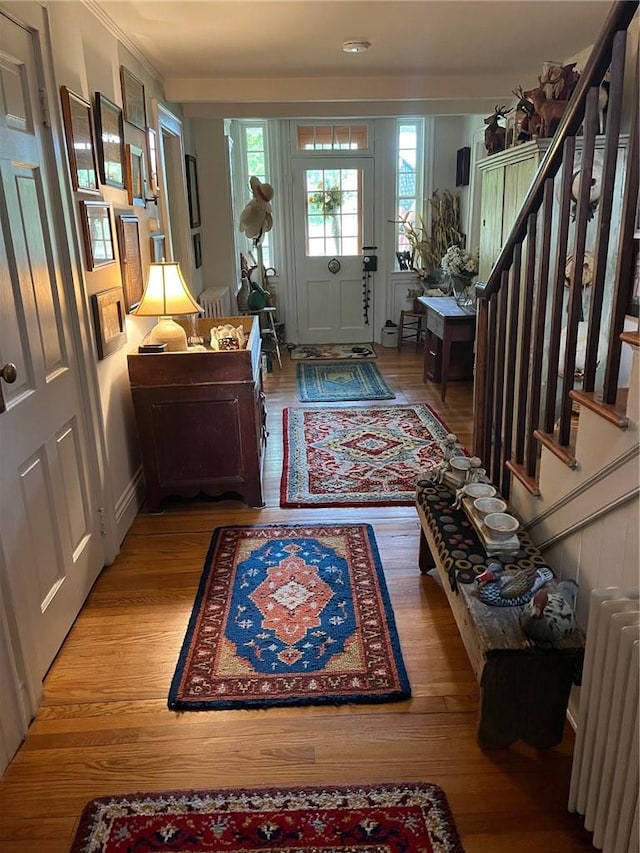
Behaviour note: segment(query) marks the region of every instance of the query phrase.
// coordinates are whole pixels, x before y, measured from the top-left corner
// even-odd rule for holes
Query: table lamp
[[[171,315],[184,315],[202,312],[203,310],[190,294],[178,262],[172,261],[150,263],[145,289],[141,301],[132,313],[141,316],[159,316],[158,323],[153,327],[146,340],[150,343],[166,343],[166,352],[175,352],[188,351],[186,331],[173,320]]]

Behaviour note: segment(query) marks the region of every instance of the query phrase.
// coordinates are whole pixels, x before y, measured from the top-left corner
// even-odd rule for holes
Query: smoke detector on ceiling
[[[368,40],[350,40],[343,43],[342,48],[344,52],[351,53],[359,53],[364,52],[370,48],[371,44]]]

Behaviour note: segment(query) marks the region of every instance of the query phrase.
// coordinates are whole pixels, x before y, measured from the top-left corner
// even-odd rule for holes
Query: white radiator
[[[640,844],[639,801],[639,727],[638,710],[640,659],[640,636],[639,589],[608,588],[592,590],[586,636],[585,655],[568,807],[570,811],[583,815],[586,829],[593,832],[593,846],[608,853],[638,853]]]
[[[229,291],[229,287],[221,287],[217,288],[208,288],[201,292],[198,300],[203,309],[204,317],[213,318],[225,316],[225,308],[224,303],[226,295]]]

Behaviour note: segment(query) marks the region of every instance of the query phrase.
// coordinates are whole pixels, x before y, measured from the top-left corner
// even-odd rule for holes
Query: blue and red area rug
[[[434,784],[407,783],[370,786],[284,788],[194,791],[136,794],[92,800],[85,808],[70,853],[125,853],[129,851],[179,851],[183,853],[243,853],[271,851],[294,851],[298,853],[355,853],[464,853],[444,792]]]
[[[365,361],[339,362],[321,362],[315,363],[297,363],[296,368],[296,375],[299,398],[303,402],[331,402],[393,399],[395,395],[381,375],[376,365]]]
[[[284,448],[280,503],[282,507],[375,506],[412,505],[416,497],[416,481],[442,459],[440,443],[449,431],[427,405],[406,405],[385,407],[317,408],[292,408],[283,410],[283,434]]]
[[[220,527],[214,531],[191,618],[170,690],[168,707],[173,710],[213,710],[239,708],[266,708],[270,706],[392,702],[409,698],[410,690],[373,529],[364,524],[328,525],[280,525]]]

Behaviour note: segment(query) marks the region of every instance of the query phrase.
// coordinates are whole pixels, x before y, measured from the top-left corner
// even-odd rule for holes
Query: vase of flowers
[[[478,274],[479,260],[477,252],[472,253],[455,245],[448,248],[441,261],[441,268],[448,276],[451,283],[451,289],[458,305],[469,304],[472,300],[470,290],[473,278]]]

